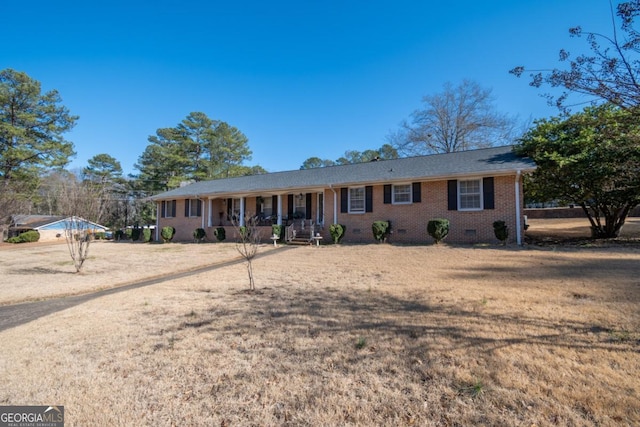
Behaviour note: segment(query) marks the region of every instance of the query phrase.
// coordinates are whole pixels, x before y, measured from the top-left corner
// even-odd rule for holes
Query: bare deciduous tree
[[[422,100],[424,106],[412,113],[410,121],[403,122],[400,129],[386,138],[403,155],[420,155],[434,153],[447,153],[499,145],[505,145],[511,143],[516,121],[514,118],[496,111],[490,89],[483,88],[475,81],[465,80],[455,88],[450,82],[445,84],[442,92],[432,95],[424,96]]]
[[[65,238],[72,259],[77,272],[80,272],[84,263],[88,256],[89,249],[92,236],[88,221],[74,216],[72,216],[65,219]]]
[[[252,261],[257,253],[261,238],[260,231],[257,226],[258,222],[256,217],[245,216],[244,221],[244,225],[240,225],[237,220],[232,219],[233,226],[238,236],[236,243],[236,248],[241,255],[247,262],[247,268],[249,279],[249,291],[255,291],[255,284],[252,266]]]

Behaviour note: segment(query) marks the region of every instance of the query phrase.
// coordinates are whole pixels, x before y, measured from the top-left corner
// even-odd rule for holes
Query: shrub
[[[151,241],[152,231],[150,228],[145,228],[142,230],[143,242],[145,242],[146,243]]]
[[[132,231],[131,232],[130,236],[132,241],[136,241],[140,240],[141,233],[141,229],[139,228],[134,228],[130,230]]]
[[[40,236],[39,232],[35,230],[30,230],[20,234],[17,236],[12,237],[7,240],[8,243],[21,243],[36,242],[39,240]]]
[[[391,230],[390,221],[374,221],[372,225],[372,229],[374,237],[378,242],[385,242]]]
[[[508,238],[509,234],[508,226],[506,225],[505,221],[499,220],[494,222],[493,223],[493,227],[496,238],[506,245],[506,242]]]
[[[239,226],[238,228],[240,235],[241,239],[244,239],[249,237],[251,233],[251,230],[245,226]]]
[[[164,242],[166,243],[171,241],[175,234],[175,228],[170,226],[166,226],[162,228],[161,232],[161,236]]]
[[[118,241],[122,240],[125,238],[125,234],[122,229],[115,231],[115,240]]]
[[[127,228],[125,231],[126,240],[127,239],[132,241],[133,229]]]
[[[282,237],[282,232],[283,228],[282,225],[279,225],[275,224],[273,225],[272,226],[272,235],[278,236],[279,239],[283,238]]]
[[[429,235],[434,238],[436,244],[443,240],[449,233],[450,223],[448,219],[439,218],[428,221],[427,230]]]
[[[202,228],[197,228],[193,233],[194,240],[197,242],[201,242],[205,239],[206,235],[206,233],[204,229]]]
[[[226,232],[224,227],[219,227],[214,230],[214,234],[216,237],[218,241],[224,241],[226,238]]]
[[[333,224],[329,227],[329,231],[331,236],[334,243],[337,244],[341,241],[344,236],[346,230],[346,226],[339,224]]]

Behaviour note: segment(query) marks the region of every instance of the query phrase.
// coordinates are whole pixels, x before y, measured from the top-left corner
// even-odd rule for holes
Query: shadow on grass
[[[254,294],[236,294],[231,297],[238,299],[240,310],[232,311],[213,307],[202,322],[203,330],[219,335],[247,335],[257,340],[280,331],[281,337],[296,338],[340,337],[350,336],[355,347],[358,337],[365,337],[372,346],[395,340],[403,343],[403,351],[421,358],[434,345],[441,346],[444,341],[450,350],[468,350],[489,356],[498,349],[518,345],[533,345],[568,348],[577,350],[598,349],[621,352],[638,352],[640,340],[633,338],[624,340],[616,339],[614,330],[606,325],[567,320],[552,320],[520,314],[511,315],[486,313],[481,310],[468,310],[425,302],[420,297],[404,299],[376,292],[329,288],[306,291],[290,287],[265,288]],[[345,345],[329,340],[330,344],[324,350],[328,355],[337,350],[331,346]],[[185,329],[182,324],[175,329]],[[320,340],[324,346],[328,340]]]

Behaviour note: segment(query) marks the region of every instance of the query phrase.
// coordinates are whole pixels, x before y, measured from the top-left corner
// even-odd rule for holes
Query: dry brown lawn
[[[258,292],[248,294],[246,268],[240,263],[99,297],[12,328],[1,329],[0,404],[65,405],[67,426],[158,425],[279,426],[283,425],[548,426],[640,426],[640,307],[640,221],[629,221],[622,241],[602,244],[502,246],[441,246],[351,245],[260,249],[268,253],[253,262]],[[88,292],[237,258],[234,244],[137,244],[104,242],[93,244],[84,275],[76,275],[65,245],[30,245],[0,249],[0,304]],[[547,222],[531,221],[531,234],[548,232],[558,220]]]

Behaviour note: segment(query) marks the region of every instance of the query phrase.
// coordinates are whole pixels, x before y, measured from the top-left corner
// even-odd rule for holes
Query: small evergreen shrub
[[[390,223],[389,221],[374,221],[372,225],[372,229],[375,240],[381,243],[385,242],[391,230]]]
[[[35,230],[30,230],[20,234],[17,236],[12,237],[7,240],[8,243],[23,243],[36,242],[39,240],[40,236],[39,232]]]
[[[201,242],[205,239],[206,235],[206,233],[204,229],[202,228],[198,228],[193,232],[193,236],[195,241],[200,243]]]
[[[344,236],[346,230],[346,226],[339,224],[333,224],[329,227],[329,231],[331,236],[334,243],[334,244],[338,244],[342,239]]]
[[[436,244],[443,240],[449,233],[450,223],[448,219],[441,218],[437,218],[429,221],[427,227],[427,231],[430,236],[434,238]]]
[[[150,228],[144,228],[142,232],[142,238],[143,242],[147,243],[151,241],[152,231]]]
[[[139,228],[134,228],[132,229],[131,230],[131,239],[132,241],[136,241],[140,240],[141,233],[141,229]]]
[[[216,237],[218,241],[224,241],[226,238],[226,232],[224,227],[219,227],[214,230],[214,234]]]
[[[115,232],[115,240],[117,241],[124,240],[125,236],[125,233],[123,232],[124,231],[120,229]]]
[[[175,228],[170,226],[166,226],[162,228],[161,232],[161,236],[164,242],[166,243],[171,241],[175,234]]]
[[[281,225],[276,224],[272,225],[272,235],[278,236],[279,239],[283,238],[282,237],[282,232],[283,228],[282,225]]]
[[[505,245],[508,238],[509,234],[508,226],[506,225],[505,221],[499,220],[494,222],[493,223],[493,227],[495,236],[499,240]]]
[[[126,239],[131,240],[132,240],[133,230],[134,229],[128,228],[125,231],[125,233]]]

